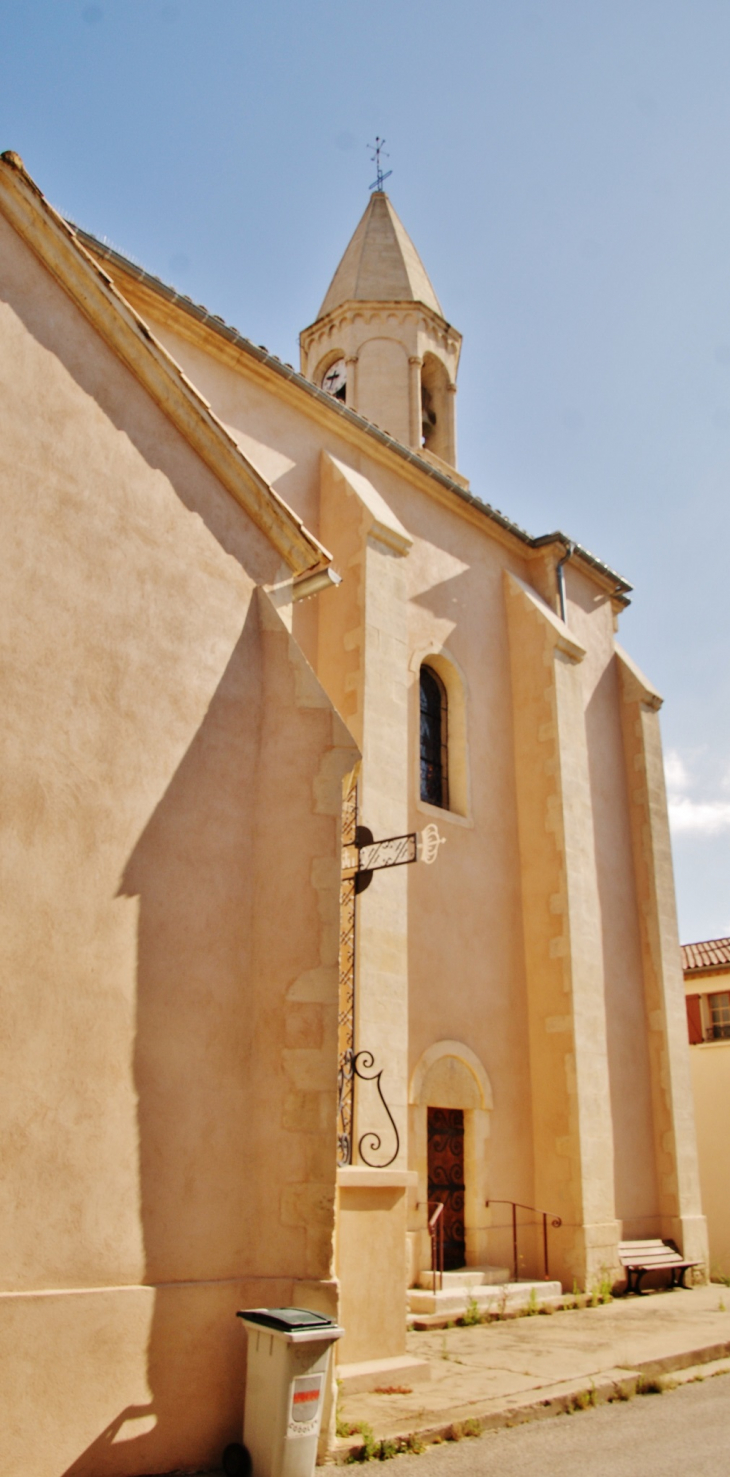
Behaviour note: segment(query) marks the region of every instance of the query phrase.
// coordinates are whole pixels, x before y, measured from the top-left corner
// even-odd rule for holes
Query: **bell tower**
[[[447,321],[419,256],[385,192],[379,188],[371,194],[368,205],[341,260],[314,323],[300,333],[301,371],[313,381],[407,446],[452,471],[456,466],[455,401],[457,369],[462,337]]]

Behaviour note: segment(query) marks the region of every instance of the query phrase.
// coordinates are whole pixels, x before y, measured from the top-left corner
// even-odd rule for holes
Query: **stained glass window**
[[[420,673],[420,795],[422,800],[442,808],[448,808],[447,717],[447,700],[445,688],[437,674],[428,665],[422,665]]]

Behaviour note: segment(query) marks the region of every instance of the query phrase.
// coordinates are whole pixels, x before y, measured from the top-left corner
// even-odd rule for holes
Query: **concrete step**
[[[520,1281],[494,1285],[448,1288],[445,1282],[443,1290],[434,1291],[417,1288],[410,1289],[408,1293],[408,1306],[410,1315],[460,1317],[475,1303],[480,1313],[497,1312],[507,1312],[528,1306],[531,1302],[539,1305],[562,1297],[562,1284],[557,1281]]]
[[[431,1379],[432,1369],[428,1360],[418,1359],[411,1355],[404,1355],[389,1358],[336,1365],[336,1375],[341,1395],[379,1391],[396,1392],[417,1382]]]
[[[502,1285],[509,1281],[509,1269],[495,1266],[484,1265],[461,1268],[443,1273],[443,1290],[451,1290],[463,1288],[470,1289],[481,1286]],[[420,1289],[433,1290],[434,1282],[434,1273],[430,1270],[419,1273],[418,1284]],[[437,1289],[440,1282],[439,1274],[435,1274]]]

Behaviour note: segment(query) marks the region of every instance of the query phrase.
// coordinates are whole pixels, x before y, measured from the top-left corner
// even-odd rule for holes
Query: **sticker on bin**
[[[322,1373],[306,1376],[301,1376],[293,1379],[289,1427],[289,1435],[310,1435],[318,1430],[321,1412],[321,1399],[324,1377]]]

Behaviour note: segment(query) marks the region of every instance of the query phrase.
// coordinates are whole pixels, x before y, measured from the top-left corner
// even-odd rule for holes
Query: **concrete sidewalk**
[[[408,1333],[408,1354],[429,1361],[431,1378],[395,1393],[377,1392],[347,1395],[339,1404],[340,1428],[367,1422],[376,1439],[418,1433],[426,1438],[446,1435],[450,1426],[474,1420],[485,1430],[636,1393],[642,1382],[684,1370],[690,1376],[697,1365],[719,1371],[730,1358],[730,1289],[715,1284],[705,1287],[619,1299],[598,1307],[531,1316],[483,1325]],[[354,1433],[338,1439],[332,1457],[340,1461],[362,1440]]]

